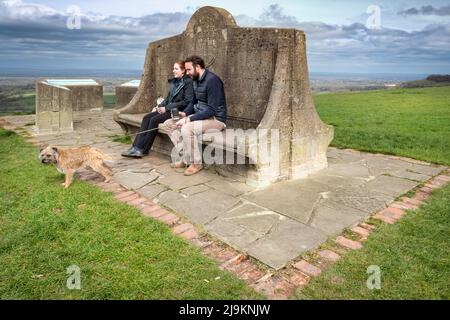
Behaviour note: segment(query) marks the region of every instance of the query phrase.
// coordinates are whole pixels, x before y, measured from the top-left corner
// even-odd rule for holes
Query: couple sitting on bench
[[[170,80],[169,92],[165,100],[157,106],[157,110],[146,115],[143,119],[139,132],[130,149],[122,154],[123,156],[140,158],[149,152],[156,136],[159,124],[163,123],[165,131],[169,132],[169,136],[175,147],[181,160],[172,163],[171,168],[182,168],[189,167],[184,171],[184,175],[192,175],[203,169],[201,148],[197,136],[209,130],[224,130],[227,116],[227,109],[223,82],[218,76],[206,69],[203,59],[197,56],[192,56],[183,61],[175,61],[173,72],[174,78]],[[179,111],[179,119],[171,117]]]

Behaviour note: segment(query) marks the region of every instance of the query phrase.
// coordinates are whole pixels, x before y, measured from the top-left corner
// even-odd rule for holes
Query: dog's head
[[[42,163],[47,164],[57,164],[59,155],[58,152],[58,148],[54,146],[42,145],[41,144],[40,150],[39,159]]]

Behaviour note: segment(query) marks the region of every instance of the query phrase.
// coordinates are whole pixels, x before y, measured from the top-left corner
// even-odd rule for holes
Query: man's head
[[[192,78],[194,80],[198,80],[204,72],[205,66],[204,60],[198,56],[191,56],[185,59],[185,66],[186,74]]]

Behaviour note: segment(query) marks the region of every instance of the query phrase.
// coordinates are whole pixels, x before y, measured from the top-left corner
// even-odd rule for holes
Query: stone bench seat
[[[125,113],[119,115],[118,120],[119,120],[122,127],[122,128],[126,128],[125,130],[128,134],[128,132],[132,133],[137,132],[141,125],[142,121],[144,117],[147,113],[141,113],[131,114]]]
[[[276,181],[302,178],[327,167],[326,151],[333,137],[333,127],[325,124],[320,120],[314,105],[309,85],[306,51],[306,39],[303,31],[294,29],[266,28],[242,28],[237,25],[232,15],[224,9],[207,6],[196,11],[182,34],[150,43],[148,47],[142,75],[138,90],[130,102],[125,106],[115,110],[114,119],[126,133],[134,133],[138,131],[143,117],[155,103],[158,97],[166,95],[173,62],[194,54],[204,58],[207,68],[216,74],[223,80],[227,102],[227,130],[219,133],[203,135],[202,143],[208,146],[212,145],[225,151],[226,159],[236,159],[242,154],[245,158],[245,163],[238,162],[231,164],[215,163],[214,167],[226,175],[242,177],[245,182],[253,186],[267,186]],[[252,130],[257,132],[258,139],[244,137],[249,141],[244,147],[229,140],[228,129]],[[152,150],[169,154],[174,146],[166,134],[158,134],[153,145]],[[254,152],[262,149],[261,141],[265,141],[269,137],[279,137],[276,142],[270,140],[270,156],[277,161],[263,162]],[[256,74],[255,70],[265,70]]]
[[[202,136],[202,144],[207,145],[211,144],[215,147],[230,152],[239,152],[238,148],[236,143],[226,140],[226,130],[224,130],[219,132],[205,133]],[[136,129],[140,128],[143,118],[147,113],[141,113],[137,114],[121,114],[119,118],[122,124],[128,126],[128,131],[137,133],[139,131]],[[168,134],[168,132],[163,129],[162,124],[160,124],[158,132],[162,134]],[[243,153],[243,156],[248,156],[248,148],[247,151]]]

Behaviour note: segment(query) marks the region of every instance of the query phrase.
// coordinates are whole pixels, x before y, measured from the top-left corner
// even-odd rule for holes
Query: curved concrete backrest
[[[306,52],[306,41],[303,31],[292,29],[260,28],[240,28],[230,13],[223,9],[212,7],[202,7],[192,16],[185,31],[179,35],[150,43],[147,52],[141,84],[137,93],[129,104],[116,112],[115,121],[120,121],[120,114],[144,113],[150,111],[158,96],[166,96],[168,88],[167,80],[171,75],[174,62],[194,54],[204,58],[208,68],[221,77],[224,82],[228,108],[227,127],[247,129],[277,129],[281,138],[280,145],[280,158],[281,164],[278,175],[287,178],[301,177],[326,166],[326,150],[333,137],[333,127],[323,124],[315,109],[309,86]]]

